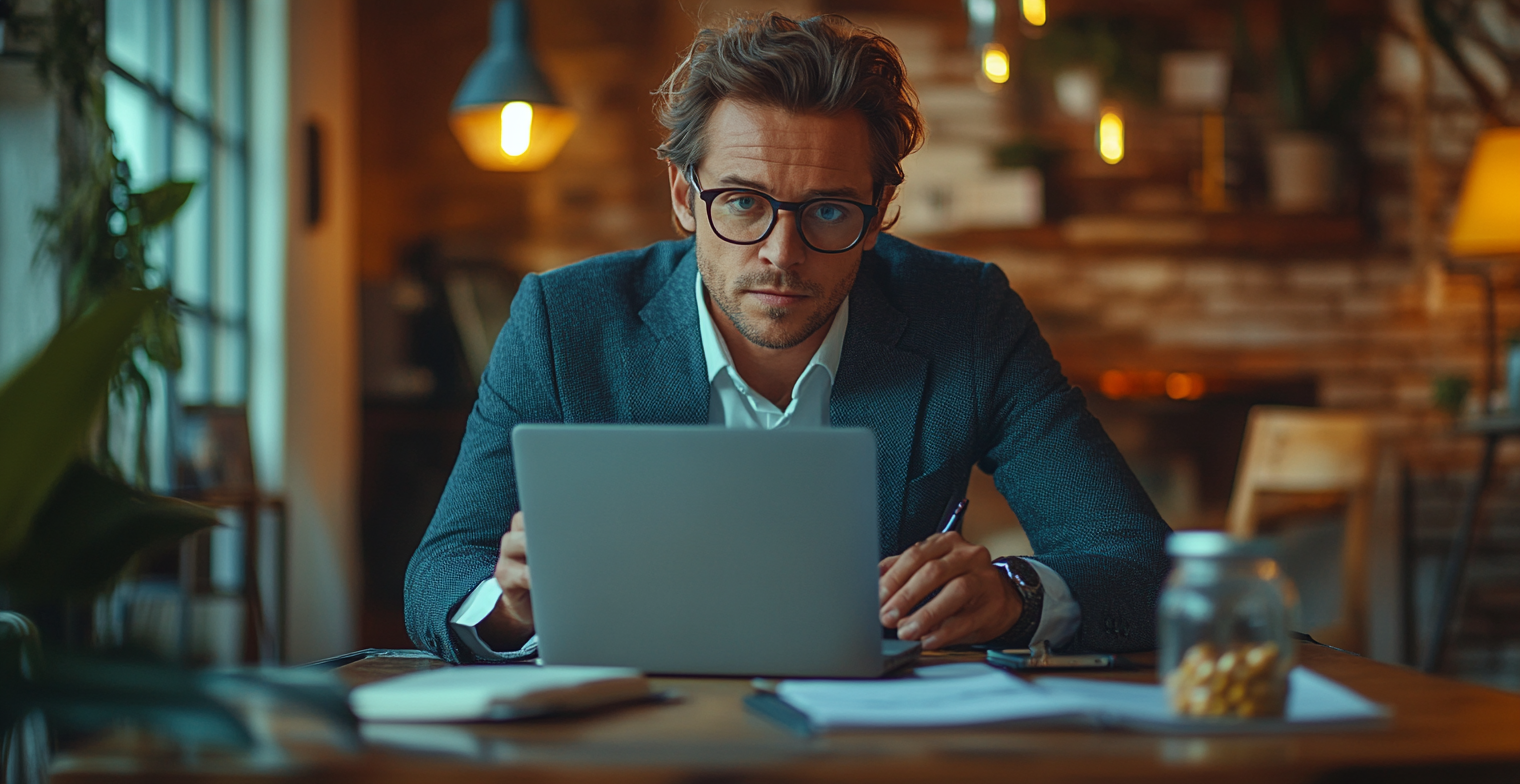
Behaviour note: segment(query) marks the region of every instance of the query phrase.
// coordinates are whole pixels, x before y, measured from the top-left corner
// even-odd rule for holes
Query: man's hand
[[[482,640],[499,652],[513,650],[521,647],[533,634],[533,616],[531,602],[531,583],[526,553],[525,518],[519,510],[512,516],[509,530],[502,538],[494,576],[503,591],[495,609],[478,627]]]
[[[900,640],[920,640],[925,650],[987,641],[1008,630],[1019,618],[1023,609],[1021,594],[993,563],[987,548],[969,543],[955,532],[933,535],[899,555],[886,558],[880,562],[881,623],[888,628],[897,628]],[[940,593],[915,612],[914,608],[936,590]]]

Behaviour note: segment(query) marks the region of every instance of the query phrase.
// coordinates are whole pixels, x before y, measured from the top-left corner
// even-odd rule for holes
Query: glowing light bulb
[[[1021,5],[1023,15],[1027,22],[1034,26],[1042,26],[1047,22],[1046,5],[1045,0],[1022,0]]]
[[[1002,84],[1007,82],[1010,76],[1010,61],[1008,53],[1004,47],[995,43],[984,45],[982,60],[983,71],[988,80],[996,84]]]
[[[500,145],[503,153],[511,157],[519,157],[526,153],[530,145],[533,116],[533,108],[528,102],[514,101],[505,105],[501,111],[501,122]]]
[[[1116,164],[1123,159],[1125,142],[1124,137],[1124,122],[1118,113],[1111,110],[1103,111],[1099,121],[1097,145],[1100,155],[1104,161],[1110,164]]]

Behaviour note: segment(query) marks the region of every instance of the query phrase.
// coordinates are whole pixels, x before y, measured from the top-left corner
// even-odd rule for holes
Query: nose
[[[783,270],[788,269],[806,260],[807,248],[800,235],[797,224],[798,217],[796,213],[790,210],[782,210],[777,214],[776,223],[769,235],[759,248],[759,255],[762,260]]]

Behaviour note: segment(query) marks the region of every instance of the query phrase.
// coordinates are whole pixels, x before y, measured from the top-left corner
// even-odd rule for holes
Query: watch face
[[[1000,568],[1015,584],[1026,590],[1037,589],[1040,585],[1037,572],[1030,566],[1019,570],[1012,565],[1012,558],[995,560],[994,564]]]

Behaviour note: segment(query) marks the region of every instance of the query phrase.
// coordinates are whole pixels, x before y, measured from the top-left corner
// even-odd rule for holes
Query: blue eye
[[[738,211],[747,211],[751,209],[755,206],[756,199],[752,196],[740,196],[733,199],[730,203],[730,207]]]
[[[836,222],[842,220],[846,217],[846,211],[839,205],[826,203],[816,206],[813,210],[813,216],[818,219],[827,222]]]

